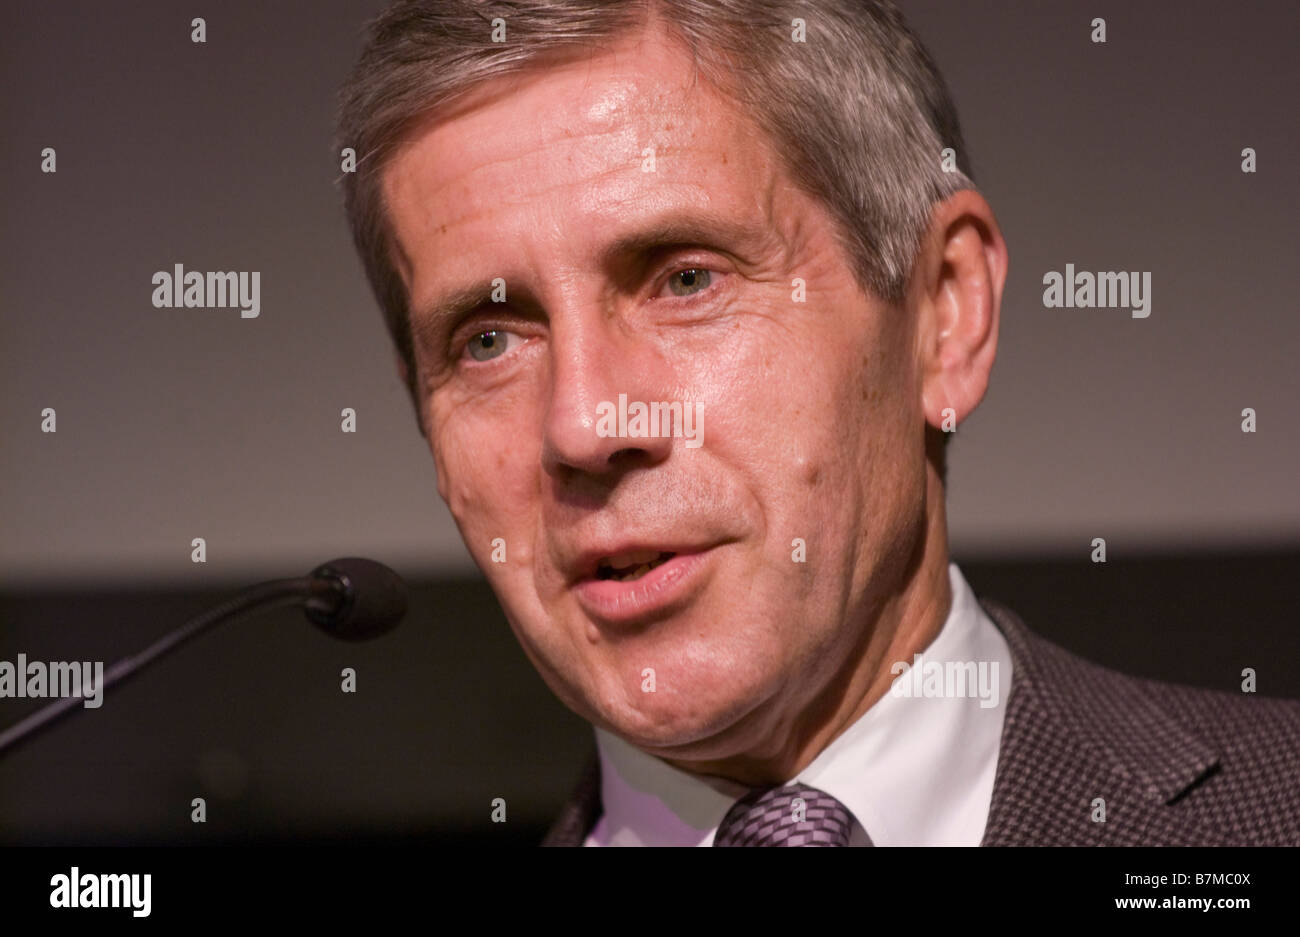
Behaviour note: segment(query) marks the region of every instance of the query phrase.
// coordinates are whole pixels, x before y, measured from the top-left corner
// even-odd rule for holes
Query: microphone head
[[[387,633],[399,623],[407,611],[407,589],[402,579],[386,565],[366,558],[350,557],[333,560],[316,567],[309,575],[312,580],[313,596],[306,601],[304,609],[308,619],[333,637],[349,641],[363,641]]]

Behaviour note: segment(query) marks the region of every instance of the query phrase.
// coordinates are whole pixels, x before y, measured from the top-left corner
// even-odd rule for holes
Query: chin
[[[606,714],[607,727],[628,742],[656,754],[673,755],[699,754],[716,746],[723,736],[754,709],[759,695],[750,688],[730,687],[724,694],[716,683],[705,682],[695,693],[688,690],[665,693],[661,687],[654,693],[646,693],[644,704],[634,707],[631,701],[625,701],[615,712]]]

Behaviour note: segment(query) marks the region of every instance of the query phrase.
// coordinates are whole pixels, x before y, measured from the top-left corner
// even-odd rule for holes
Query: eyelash
[[[658,287],[652,295],[653,300],[665,299],[681,301],[692,301],[695,297],[709,294],[717,285],[717,280],[726,275],[722,271],[715,269],[704,262],[680,262],[670,269],[658,282]],[[668,286],[673,277],[685,272],[694,270],[706,272],[710,278],[709,285],[700,291],[686,296],[676,296],[670,295],[666,297],[659,296]]]
[[[688,302],[701,295],[706,295],[717,287],[717,279],[727,274],[704,263],[679,262],[657,281],[658,286],[651,298],[655,300],[683,301]],[[510,326],[498,323],[488,323],[474,326],[473,331],[461,333],[456,339],[453,347],[460,350],[453,356],[456,362],[469,362],[473,367],[490,366],[501,358],[496,358],[486,361],[475,361],[469,353],[469,342],[480,335],[490,332],[511,332]],[[709,285],[699,292],[684,296],[660,296],[673,277],[691,270],[707,272],[710,278]],[[527,342],[528,338],[523,338],[521,344]]]
[[[515,335],[520,335],[512,327],[504,323],[490,323],[481,325],[475,325],[471,331],[462,333],[455,341],[453,348],[458,350],[454,356],[454,360],[458,363],[468,363],[473,366],[489,366],[507,356],[504,355],[485,361],[476,361],[469,353],[469,343],[479,336],[491,332],[509,332]],[[520,340],[519,345],[528,342],[528,337],[519,336]]]

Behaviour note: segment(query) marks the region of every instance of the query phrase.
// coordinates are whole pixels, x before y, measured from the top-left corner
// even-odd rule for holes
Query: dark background
[[[488,586],[479,578],[412,582],[412,606],[405,624],[386,637],[365,645],[344,645],[318,632],[295,610],[275,610],[204,636],[84,712],[0,760],[0,843],[205,843],[248,840],[502,842],[531,845],[539,841],[594,746],[590,728],[555,699],[518,648]],[[1294,583],[1300,551],[1281,553],[1108,559],[1106,565],[1067,561],[958,561],[975,591],[1011,605],[1033,630],[1097,661],[1140,675],[1239,693],[1243,667],[1255,668],[1261,695],[1300,697],[1300,639],[1295,628]],[[228,596],[153,588],[140,591],[33,593],[0,601],[8,647],[43,652],[51,659],[115,659]],[[191,823],[189,802],[200,795],[208,800],[208,823]],[[3,709],[14,720],[36,708],[32,701],[5,700]],[[357,694],[339,692],[341,668],[357,670]],[[491,800],[506,798],[508,823],[490,823]]]
[[[333,96],[358,50],[360,26],[381,2],[205,3],[6,2],[0,9],[0,572],[0,659],[118,659],[249,582],[299,574],[336,555],[370,555],[394,565],[415,589],[409,620],[389,638],[362,647],[334,643],[287,610],[227,626],[0,762],[0,842],[215,842],[235,839],[537,841],[592,746],[590,729],[554,699],[528,664],[436,495],[433,472],[342,216],[331,140]],[[1036,632],[1125,671],[1236,692],[1244,666],[1257,669],[1261,694],[1300,697],[1300,648],[1294,604],[1300,525],[1294,409],[1300,397],[1294,275],[1300,179],[1295,173],[1296,3],[933,2],[901,4],[953,88],[981,188],[995,209],[1012,254],[997,361],[988,397],[950,446],[949,512],[954,556],[977,592],[1013,607]],[[1152,271],[1152,316],[1134,321],[1125,310],[1044,310],[1041,276],[1070,262],[1079,269]],[[260,270],[262,315],[243,321],[236,310],[153,309],[150,275],[178,263],[195,270]],[[31,712],[32,701],[2,699],[0,726]],[[339,433],[340,408],[356,408],[360,432]],[[58,149],[58,173],[39,173],[42,147]],[[358,693],[338,692],[342,667],[357,668]],[[207,18],[207,44],[189,42],[191,17]],[[208,539],[208,564],[190,563],[192,537]],[[509,823],[489,823],[492,798],[506,798]],[[1244,146],[1258,150],[1259,173],[1239,172]],[[190,800],[207,798],[208,823],[190,823]],[[41,434],[39,412],[58,410],[58,434]],[[1093,537],[1107,538],[1108,563],[1089,562]],[[1107,44],[1089,42],[1093,17],[1107,18]],[[1259,433],[1240,433],[1240,411],[1259,412]]]

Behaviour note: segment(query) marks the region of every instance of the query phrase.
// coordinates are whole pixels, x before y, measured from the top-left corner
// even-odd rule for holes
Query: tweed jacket
[[[1013,660],[1013,677],[1001,738],[989,816],[981,845],[1300,845],[1300,701],[1202,689],[1129,676],[1082,659],[1030,631],[1014,613],[996,601],[981,598],[980,603],[1007,640]],[[601,814],[599,761],[591,759],[575,791],[543,840],[542,846],[581,846]],[[1096,802],[1104,801],[1104,820]]]

